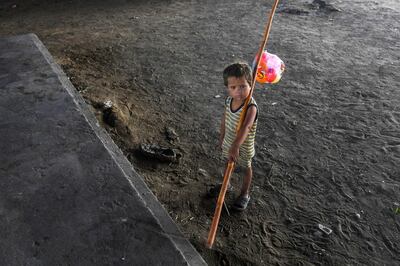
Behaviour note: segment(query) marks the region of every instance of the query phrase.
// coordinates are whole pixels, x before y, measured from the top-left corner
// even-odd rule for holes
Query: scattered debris
[[[289,217],[285,219],[285,223],[288,224],[292,224],[296,221],[291,217]]]
[[[330,235],[332,233],[332,229],[329,228],[321,224],[318,224],[318,228],[327,235]]]
[[[229,208],[227,206],[225,200],[223,203],[224,209],[228,215],[228,216],[232,216],[230,214]]]
[[[358,213],[355,214],[355,215],[357,219],[361,219],[361,215]]]
[[[170,127],[166,127],[165,129],[165,133],[168,140],[171,141],[177,141],[179,140],[179,136],[178,135],[174,129]]]
[[[153,159],[156,159],[162,162],[176,162],[178,157],[176,153],[173,149],[167,148],[163,148],[155,144],[146,144],[142,143],[140,146],[140,151],[145,157]]]
[[[117,116],[113,109],[113,103],[109,100],[108,100],[104,102],[102,107],[103,115],[103,121],[108,125],[112,127],[115,127],[116,125]]]
[[[103,107],[104,109],[108,109],[113,107],[113,104],[111,100],[108,100],[103,103]]]
[[[207,171],[201,168],[200,169],[199,167],[198,172],[201,176],[208,177],[209,175]]]
[[[394,205],[396,206],[394,209],[394,213],[396,214],[400,214],[400,210],[399,203],[395,202],[394,201]]]
[[[215,95],[214,98],[220,98],[222,96],[220,95]]]

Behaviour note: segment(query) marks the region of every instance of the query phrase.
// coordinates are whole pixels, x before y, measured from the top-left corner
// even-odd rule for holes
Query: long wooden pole
[[[275,13],[279,0],[275,0],[274,4],[271,10],[269,15],[269,19],[266,25],[262,42],[260,46],[257,54],[255,67],[253,70],[253,77],[250,92],[245,101],[244,108],[242,112],[236,129],[236,133],[240,130],[245,118],[250,100],[251,100],[255,85],[256,81],[257,74],[257,70],[259,66],[261,60],[261,56],[266,46],[272,24],[273,17]],[[219,222],[220,216],[230,178],[231,175],[234,168],[235,162],[231,161],[228,161],[227,166],[224,173],[224,177],[217,203],[212,222],[208,236],[207,242],[206,244],[207,248],[211,248],[215,240],[217,229]]]

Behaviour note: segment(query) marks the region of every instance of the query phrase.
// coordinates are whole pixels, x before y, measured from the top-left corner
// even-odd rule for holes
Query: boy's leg
[[[251,165],[246,168],[241,190],[240,196],[236,199],[232,207],[236,210],[241,211],[245,210],[250,200],[250,196],[249,195],[252,178],[252,169]]]
[[[252,167],[250,166],[246,168],[241,190],[241,196],[245,196],[249,195],[251,183],[252,181]]]

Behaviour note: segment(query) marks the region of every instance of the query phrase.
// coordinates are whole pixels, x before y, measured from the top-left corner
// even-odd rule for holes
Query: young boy
[[[249,195],[252,178],[252,170],[251,161],[255,154],[254,144],[257,122],[257,105],[253,97],[249,103],[246,115],[243,124],[236,134],[236,128],[243,110],[245,101],[251,90],[252,71],[248,64],[244,63],[234,63],[225,68],[223,75],[224,83],[227,87],[228,96],[225,101],[225,111],[221,123],[219,146],[222,150],[223,157],[229,161],[235,161],[237,165],[241,166],[245,168],[245,173],[239,197],[235,201],[233,207],[235,209],[241,211],[246,209],[250,199]]]

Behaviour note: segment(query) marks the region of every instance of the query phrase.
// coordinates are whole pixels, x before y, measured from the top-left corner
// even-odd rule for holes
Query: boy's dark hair
[[[249,85],[251,86],[252,78],[252,71],[250,67],[247,63],[243,63],[237,62],[239,63],[234,63],[226,67],[223,72],[223,77],[225,86],[229,85],[228,84],[228,77],[234,77],[239,78],[244,76]]]

